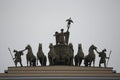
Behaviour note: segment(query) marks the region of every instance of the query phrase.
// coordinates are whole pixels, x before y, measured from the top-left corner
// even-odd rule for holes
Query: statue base
[[[95,80],[106,79],[110,80],[114,79],[112,80],[119,80],[120,78],[120,74],[118,73],[113,73],[113,68],[110,67],[108,68],[91,67],[84,67],[68,66],[39,66],[35,67],[8,67],[8,73],[0,73],[0,80],[3,79],[11,80],[9,79],[16,80],[18,79],[23,80],[27,79],[34,80],[42,79],[45,80],[55,80],[59,79],[70,80],[92,80],[90,79]]]
[[[55,64],[53,65],[64,65],[62,66],[67,65],[69,65],[67,66],[73,65],[73,60],[74,52],[73,54],[72,50],[69,45],[55,45],[54,48],[56,55],[58,56],[56,60],[55,59]]]

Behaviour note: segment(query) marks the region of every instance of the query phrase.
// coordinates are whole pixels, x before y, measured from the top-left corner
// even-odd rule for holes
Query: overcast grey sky
[[[75,52],[74,54],[78,53],[77,52],[78,43],[82,43],[84,53],[85,53],[86,56],[88,53],[88,48],[89,48],[91,44],[93,44],[98,47],[99,52],[100,51],[105,48],[107,49],[107,57],[109,54],[110,50],[112,50],[111,59],[110,57],[109,67],[112,67],[120,73],[120,23],[120,0],[0,0],[0,72],[2,72],[10,66],[14,66],[11,56],[8,50],[9,46],[13,52],[14,49],[20,50],[24,49],[27,44],[31,44],[34,54],[36,55],[38,48],[38,44],[41,43],[43,44],[43,50],[46,56],[47,56],[49,50],[48,45],[49,47],[49,43],[51,43],[55,44],[55,39],[53,35],[55,31],[60,31],[61,28],[64,28],[66,31],[66,24],[65,20],[71,17],[74,22],[75,23],[71,25],[70,30],[70,42],[72,42],[74,47]],[[26,51],[25,53],[22,57],[24,67],[25,65],[26,67]],[[97,52],[96,54],[96,66],[98,66],[99,62],[99,58]]]

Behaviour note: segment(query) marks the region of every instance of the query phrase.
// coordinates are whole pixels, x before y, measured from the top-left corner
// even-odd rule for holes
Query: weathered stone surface
[[[58,59],[56,59],[55,65],[70,65],[70,56],[74,56],[73,55],[70,51],[71,50],[69,46],[67,45],[55,45],[54,47],[56,55],[58,55]]]
[[[60,79],[63,80],[61,79],[68,80],[119,80],[120,78],[120,74],[118,73],[111,73],[113,72],[113,68],[111,67],[107,68],[91,67],[86,67],[70,66],[39,66],[35,67],[8,67],[8,73],[0,73],[0,80],[26,80],[24,79],[33,80],[41,80],[39,79],[46,80],[56,80]]]
[[[112,71],[113,68],[112,67],[106,68],[92,67],[85,67],[71,66],[38,66],[34,67],[8,67],[8,74],[10,70],[11,71]]]

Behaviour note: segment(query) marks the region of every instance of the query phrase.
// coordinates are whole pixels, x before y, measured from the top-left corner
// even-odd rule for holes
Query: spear
[[[14,63],[15,64],[14,58],[10,49],[9,47],[8,49],[9,51],[11,56]]]
[[[110,50],[109,56],[107,62],[107,67],[109,62],[110,56],[112,51]]]

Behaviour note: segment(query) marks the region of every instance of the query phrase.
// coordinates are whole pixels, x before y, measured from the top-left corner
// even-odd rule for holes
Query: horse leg
[[[16,68],[18,63],[19,62],[16,62]]]
[[[52,61],[50,57],[48,57],[49,61],[49,66],[51,66],[51,63]]]
[[[89,67],[91,67],[92,60],[91,62],[91,59],[88,63]]]
[[[84,62],[85,68],[87,65],[86,64],[87,62],[86,57],[84,58]]]
[[[30,68],[32,64],[32,63],[30,60]]]
[[[38,64],[38,56],[37,58],[37,66]]]
[[[42,60],[41,63],[42,61],[42,66],[44,66],[45,57],[44,59],[44,57],[40,60]]]
[[[106,68],[106,63],[104,63],[104,67]]]
[[[101,63],[99,63],[99,67],[101,67]]]
[[[77,65],[77,63],[75,59],[74,58],[75,64],[76,67]]]
[[[39,58],[39,63],[40,61],[41,66],[43,66],[42,58]]]
[[[36,66],[36,61],[34,61],[33,64],[33,66]]]
[[[71,66],[73,66],[73,57],[69,60],[71,60]]]
[[[36,65],[36,57],[34,55],[34,58],[33,63],[35,67]]]
[[[51,64],[54,65],[55,63],[55,57],[53,57],[52,60]]]
[[[46,56],[44,56],[43,61],[43,66],[46,66]]]
[[[45,57],[43,57],[43,67],[45,64]]]
[[[78,63],[79,61],[77,56],[75,56],[75,66],[78,66]]]
[[[36,65],[36,59],[35,61],[35,67]]]
[[[33,66],[36,66],[36,58],[34,57],[32,61],[31,61]]]
[[[27,68],[28,66],[28,59],[27,61]]]
[[[20,63],[21,65],[21,67],[23,67],[22,63]]]
[[[79,66],[81,66],[82,59],[80,57],[79,62]]]
[[[46,66],[46,62],[47,60],[46,55],[44,61],[44,66]]]
[[[32,63],[31,61],[31,66],[35,66],[33,61]]]
[[[95,67],[95,58],[93,61],[93,67]]]

